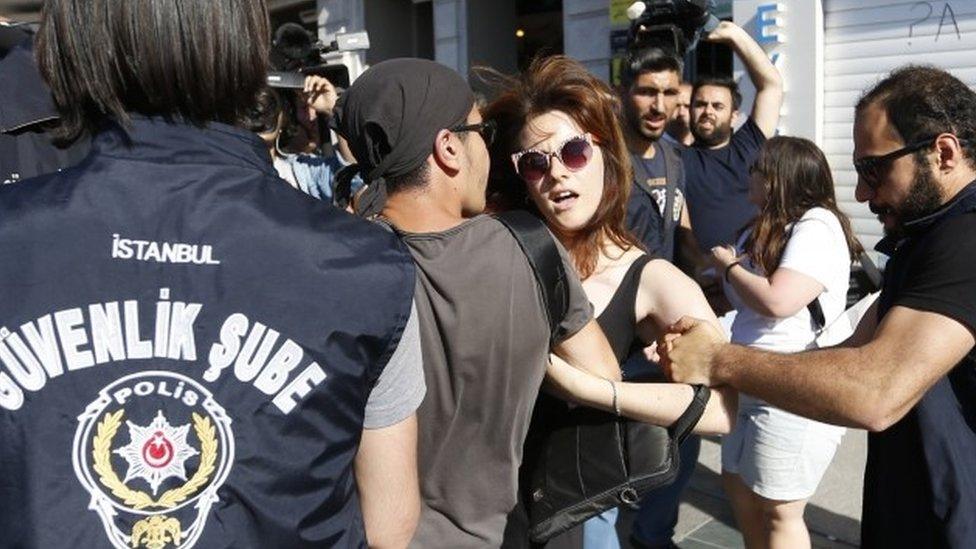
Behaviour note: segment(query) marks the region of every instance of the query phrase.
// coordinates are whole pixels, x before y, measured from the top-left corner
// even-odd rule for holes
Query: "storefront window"
[[[519,71],[526,69],[536,55],[554,55],[563,53],[563,39],[562,0],[516,0],[516,23],[515,38],[517,42],[517,63]]]

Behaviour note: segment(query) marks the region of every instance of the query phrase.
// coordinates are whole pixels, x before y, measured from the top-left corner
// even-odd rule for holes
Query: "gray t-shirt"
[[[549,327],[540,291],[528,260],[507,228],[489,216],[477,216],[452,229],[436,233],[400,233],[417,263],[418,284],[415,299],[419,315],[427,395],[419,410],[419,468],[423,504],[420,523],[411,548],[470,548],[498,547],[502,541],[507,515],[516,503],[517,473],[531,413],[548,361]],[[569,280],[569,311],[559,327],[559,341],[573,335],[592,318],[592,309],[565,251],[559,248]]]

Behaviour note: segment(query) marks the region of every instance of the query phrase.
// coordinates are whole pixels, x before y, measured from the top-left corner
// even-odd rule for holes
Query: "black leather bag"
[[[606,510],[623,505],[635,506],[646,493],[674,482],[680,462],[678,448],[700,419],[710,394],[708,387],[696,386],[694,400],[670,429],[629,420],[609,413],[582,407],[573,408],[560,399],[542,393],[537,401],[529,437],[526,441],[521,474],[522,501],[528,514],[529,536],[533,542],[543,542]],[[565,314],[568,300],[562,262],[551,236],[539,219],[526,212],[514,211],[496,216],[515,236],[533,267],[547,308],[552,333]]]
[[[532,541],[543,542],[609,509],[621,506],[634,507],[650,491],[673,483],[680,465],[679,445],[689,435],[703,412],[709,396],[708,387],[696,386],[693,403],[670,429],[634,421],[601,411],[582,407],[572,408],[559,399],[546,395],[540,395],[530,431],[532,438],[527,441],[522,479],[530,529],[529,534]]]

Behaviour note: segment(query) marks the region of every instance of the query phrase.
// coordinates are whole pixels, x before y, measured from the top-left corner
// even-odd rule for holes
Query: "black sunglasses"
[[[496,129],[496,125],[494,120],[489,120],[475,124],[461,125],[449,128],[449,131],[456,133],[474,131],[479,133],[482,137],[486,145],[490,146],[494,140]]]
[[[863,182],[872,189],[876,189],[880,185],[880,181],[887,173],[890,168],[891,162],[901,157],[932,145],[937,136],[931,136],[886,154],[877,156],[865,156],[852,161],[856,172]]]

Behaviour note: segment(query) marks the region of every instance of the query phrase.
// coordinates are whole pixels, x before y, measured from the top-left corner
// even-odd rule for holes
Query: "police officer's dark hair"
[[[945,70],[933,66],[919,65],[908,65],[895,70],[863,95],[856,105],[856,112],[860,113],[871,104],[878,104],[885,112],[891,124],[905,144],[909,144],[930,137],[943,133],[950,133],[965,141],[962,148],[970,166],[976,168],[976,93],[960,80]],[[927,151],[919,151],[919,156],[924,156]]]
[[[683,69],[682,61],[678,57],[659,48],[650,47],[631,52],[623,62],[620,77],[621,85],[625,88],[629,88],[640,75],[653,72],[671,71],[676,72],[680,79]]]
[[[705,76],[700,78],[695,81],[692,92],[692,102],[694,101],[694,97],[700,87],[707,86],[722,87],[728,89],[730,93],[732,101],[732,111],[738,111],[741,106],[742,100],[742,96],[737,83],[733,79],[726,77]]]
[[[77,135],[84,130],[95,131],[108,117],[126,123],[129,113],[158,115],[199,125],[212,121],[234,124],[253,102],[257,91],[265,83],[269,42],[268,16],[264,0],[208,0],[181,2],[170,0],[46,0],[38,34],[37,55],[39,66],[49,85],[61,115],[62,137]]]

